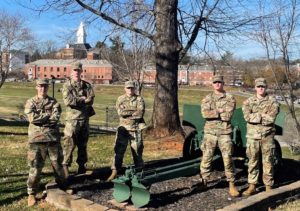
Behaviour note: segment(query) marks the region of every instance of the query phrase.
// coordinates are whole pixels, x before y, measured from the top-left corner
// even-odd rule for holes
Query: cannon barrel
[[[149,191],[151,184],[175,178],[195,175],[199,173],[199,169],[201,158],[201,151],[200,147],[203,139],[203,132],[205,121],[201,114],[201,107],[198,105],[189,105],[185,104],[183,108],[183,120],[182,125],[185,132],[185,141],[183,147],[183,161],[170,165],[149,169],[145,169],[141,171],[130,166],[125,172],[125,174],[113,180],[114,184],[114,191],[113,195],[117,202],[122,202],[131,199],[135,207],[142,207],[149,203],[150,199],[150,193]],[[246,134],[247,130],[246,123],[243,116],[242,109],[239,108],[234,111],[231,121],[233,127],[232,140],[234,148],[234,156],[237,156],[246,158]],[[275,123],[276,135],[282,135],[285,116],[283,112],[280,112],[277,117]],[[275,139],[275,164],[281,164],[281,151],[280,146]],[[216,154],[213,159],[214,161],[221,157],[221,154]]]

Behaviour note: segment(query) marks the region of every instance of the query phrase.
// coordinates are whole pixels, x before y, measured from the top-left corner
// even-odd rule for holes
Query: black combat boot
[[[86,173],[86,169],[84,165],[83,166],[79,166],[77,173],[78,174],[85,174]]]

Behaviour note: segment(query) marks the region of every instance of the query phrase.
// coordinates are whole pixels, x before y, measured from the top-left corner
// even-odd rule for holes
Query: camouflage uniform
[[[234,182],[235,180],[234,172],[235,172],[234,164],[232,158],[232,154],[233,148],[231,138],[232,129],[230,121],[233,114],[235,108],[236,102],[233,96],[224,92],[221,94],[217,94],[213,93],[208,95],[202,100],[201,109],[202,114],[206,121],[204,128],[204,135],[203,142],[201,146],[201,149],[203,153],[202,161],[200,166],[201,174],[202,178],[206,180],[209,178],[211,170],[211,165],[215,150],[218,145],[222,154],[224,164],[225,174],[228,182]],[[222,113],[218,113],[216,109],[222,109],[226,110]]]
[[[145,127],[145,124],[143,118],[144,113],[145,109],[145,104],[143,98],[140,96],[135,95],[130,97],[125,94],[117,98],[116,107],[120,121],[117,131],[114,149],[115,153],[111,169],[115,170],[119,170],[122,166],[124,154],[126,150],[129,141],[131,148],[131,150],[135,166],[139,168],[144,168],[144,162],[142,158],[143,151],[144,145],[143,147],[142,131]]]
[[[78,163],[79,168],[84,168],[85,164],[88,160],[87,149],[87,145],[89,134],[89,117],[95,114],[94,110],[92,107],[93,101],[95,96],[91,84],[83,80],[76,82],[72,80],[67,80],[63,87],[63,100],[66,107],[66,120],[64,132],[64,156],[63,165],[71,166],[72,160],[72,154],[76,145],[78,149],[78,154],[76,162]],[[84,96],[88,99],[88,102],[79,98]]]
[[[248,184],[257,184],[258,180],[259,172],[259,152],[261,151],[262,156],[263,174],[263,181],[266,186],[271,186],[274,184],[273,173],[273,160],[275,147],[274,140],[275,131],[274,124],[277,115],[279,111],[279,106],[274,97],[267,95],[260,99],[256,96],[252,96],[243,103],[243,108],[244,117],[247,123],[247,150],[246,152],[249,159],[248,168]]]
[[[29,195],[34,195],[38,188],[38,184],[40,180],[41,172],[48,155],[55,174],[56,181],[59,185],[63,185],[65,181],[65,177],[63,169],[61,164],[63,159],[62,150],[60,143],[60,137],[58,125],[57,126],[61,113],[61,108],[59,104],[54,98],[48,96],[42,99],[36,96],[26,101],[24,113],[28,116],[29,124],[28,134],[29,138],[28,163],[29,167],[30,167],[28,180],[27,181],[27,190]]]

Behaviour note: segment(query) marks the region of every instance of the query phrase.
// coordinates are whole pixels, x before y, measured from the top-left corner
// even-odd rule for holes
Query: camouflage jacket
[[[222,134],[230,134],[232,131],[232,127],[230,121],[232,116],[235,109],[236,103],[235,99],[232,95],[228,94],[226,92],[218,95],[214,93],[212,93],[208,95],[202,100],[201,109],[202,115],[206,120],[206,122],[204,128],[204,132],[207,133],[215,135]],[[224,112],[220,113],[217,112],[217,109],[222,109],[220,108],[224,109]]]
[[[145,110],[145,104],[143,98],[140,96],[135,95],[131,97],[129,97],[125,94],[124,94],[117,99],[116,106],[120,121],[119,126],[122,126],[129,130],[133,131],[139,129],[144,129],[145,125],[144,122],[143,117]]]
[[[92,107],[95,95],[92,87],[90,83],[87,82],[82,80],[78,83],[72,80],[67,80],[63,86],[63,99],[64,103],[66,106],[66,120],[82,120],[86,119],[95,114],[94,111]],[[84,96],[87,97],[88,101],[89,102],[85,102],[85,101],[79,98]]]
[[[24,113],[27,115],[29,123],[28,133],[29,139],[29,143],[52,142],[60,142],[60,136],[59,132],[58,123],[61,113],[61,108],[59,103],[53,98],[48,96],[42,99],[36,96],[26,101]]]
[[[279,105],[276,100],[273,96],[266,95],[264,98],[260,99],[255,95],[247,99],[243,104],[243,108],[244,119],[246,120],[247,124],[247,138],[260,139],[264,136],[270,133],[275,131],[275,128],[274,123],[277,115],[279,111]]]

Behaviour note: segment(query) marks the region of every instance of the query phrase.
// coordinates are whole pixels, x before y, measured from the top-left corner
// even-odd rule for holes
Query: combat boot
[[[63,165],[63,169],[65,176],[66,180],[69,176],[69,172],[68,167],[67,165]]]
[[[116,178],[117,174],[117,170],[115,169],[113,169],[111,174],[106,181],[106,182],[110,182],[114,179]]]
[[[235,185],[234,182],[229,182],[229,194],[233,197],[238,197],[240,194]]]
[[[272,190],[272,186],[266,185],[265,187],[265,191],[268,192]]]
[[[77,173],[78,174],[85,174],[86,172],[86,170],[85,166],[79,166]]]
[[[243,196],[248,196],[252,195],[256,193],[256,185],[254,184],[249,184],[249,186],[247,190],[242,193]]]
[[[36,200],[35,195],[31,194],[28,196],[28,205],[29,207],[35,205],[36,204]]]
[[[200,181],[198,185],[197,184],[197,189],[198,191],[202,191],[207,189],[207,181],[208,183],[207,179],[200,178]]]

